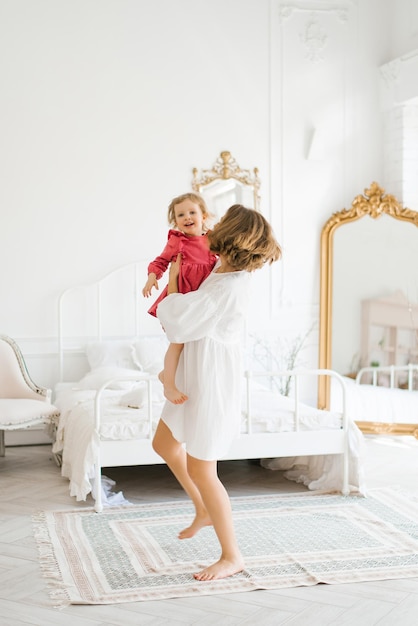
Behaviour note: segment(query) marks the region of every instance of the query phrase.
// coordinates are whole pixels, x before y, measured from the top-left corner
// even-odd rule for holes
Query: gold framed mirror
[[[327,221],[322,229],[320,247],[320,314],[319,337],[319,368],[330,369],[334,366],[332,359],[333,329],[333,278],[335,260],[334,255],[334,237],[336,230],[342,226],[369,216],[374,221],[383,216],[418,226],[418,212],[404,207],[394,196],[387,194],[376,182],[372,182],[369,188],[364,190],[364,194],[355,197],[350,208],[334,213]],[[330,402],[330,388],[329,377],[321,377],[319,382],[318,395],[318,408],[329,408]],[[356,255],[356,249],[354,245],[351,249],[351,255]],[[344,261],[349,265],[349,258]]]
[[[193,168],[192,189],[203,195],[210,211],[214,216],[217,222],[230,205],[241,204],[249,208],[259,209],[260,203],[260,180],[257,166],[251,170],[241,168],[229,151],[222,151],[210,169],[203,169]]]

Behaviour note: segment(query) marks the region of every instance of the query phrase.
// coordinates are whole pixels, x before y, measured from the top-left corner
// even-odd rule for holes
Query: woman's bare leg
[[[231,576],[243,570],[244,566],[244,561],[238,546],[234,529],[230,499],[217,474],[217,461],[203,461],[187,455],[187,462],[188,474],[199,490],[203,503],[210,517],[221,546],[221,555],[218,561],[194,575],[196,579],[201,581],[218,579]]]
[[[201,528],[212,524],[211,519],[202,500],[200,493],[196,486],[188,474],[186,453],[182,445],[174,439],[170,430],[164,422],[160,419],[153,440],[153,448],[164,460],[178,481],[192,501],[195,507],[195,517],[191,525],[180,532],[178,536],[181,539],[189,538],[195,535]]]
[[[164,370],[159,374],[159,378],[164,387],[164,396],[170,401],[175,404],[182,404],[189,398],[184,393],[177,389],[175,382],[175,378],[178,364],[183,347],[184,344],[170,343],[165,355],[164,362]]]

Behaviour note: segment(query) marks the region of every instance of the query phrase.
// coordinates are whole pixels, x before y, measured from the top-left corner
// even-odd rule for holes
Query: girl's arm
[[[167,269],[171,261],[176,256],[179,251],[179,241],[178,237],[172,235],[170,230],[169,238],[165,247],[159,256],[154,259],[148,266],[148,274],[154,273],[158,281]]]
[[[178,252],[178,238],[171,235],[171,231],[169,231],[169,236],[167,244],[161,254],[148,265],[148,277],[141,294],[145,297],[150,297],[153,287],[157,290],[159,289],[158,285],[158,281],[167,269],[172,259]]]
[[[151,294],[153,286],[157,291],[159,289],[158,284],[157,278],[155,273],[151,272],[150,274],[149,272],[148,278],[144,287],[142,291],[142,293],[144,297],[149,297]]]

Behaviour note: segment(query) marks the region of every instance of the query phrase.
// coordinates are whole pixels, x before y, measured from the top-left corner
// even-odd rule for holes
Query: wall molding
[[[341,21],[347,21],[349,18],[349,13],[350,7],[358,5],[358,0],[336,0],[332,1],[324,0],[318,0],[315,2],[308,0],[303,1],[299,0],[285,0],[279,2],[279,16],[281,20],[285,20],[292,16],[295,12],[305,12],[313,15],[321,13],[333,13]]]
[[[407,54],[392,60],[384,64],[379,67],[380,81],[380,85],[381,89],[380,94],[381,109],[384,111],[408,103],[418,97],[418,81],[415,79],[418,74],[418,49]]]
[[[348,178],[347,170],[352,180],[355,158],[350,140],[353,133],[353,100],[351,96],[353,89],[356,61],[356,41],[358,25],[358,0],[323,1],[283,0],[272,0],[270,7],[270,54],[271,132],[274,139],[271,143],[271,199],[278,208],[278,230],[281,245],[286,250],[289,223],[287,218],[288,212],[285,206],[291,190],[286,187],[285,172],[286,155],[285,134],[287,126],[286,114],[288,97],[286,78],[291,56],[288,45],[305,47],[305,70],[308,64],[335,63],[335,59],[328,59],[326,53],[327,44],[332,41],[331,24],[338,24],[339,32],[343,33],[340,51],[340,63],[342,80],[343,104],[343,120],[342,140],[345,146],[342,167],[343,174],[341,183],[342,197],[347,195]],[[290,285],[287,284],[288,265],[285,253],[280,263],[280,287],[272,286],[272,317],[277,319],[281,317],[283,308],[289,303],[289,295]],[[310,124],[311,128],[304,146],[303,158],[315,161],[321,160],[316,155],[321,152],[324,130],[307,112],[306,119],[301,119],[302,124]],[[299,32],[299,41],[295,41],[294,32]],[[292,41],[286,36],[287,32],[292,32]],[[322,76],[327,68],[321,67]],[[302,303],[292,302],[292,307]],[[301,306],[310,306],[307,301]],[[313,163],[311,167],[316,167],[317,163]]]
[[[279,1],[278,11],[279,21],[282,23],[290,18],[295,14],[299,12],[307,13],[308,16],[303,29],[300,33],[299,37],[306,50],[305,54],[307,59],[314,64],[325,60],[324,52],[329,38],[319,17],[324,14],[333,14],[339,21],[344,23],[349,21],[349,14],[351,5],[356,5],[358,0],[342,0],[339,2],[323,2],[319,1],[315,3],[309,2],[285,2]]]

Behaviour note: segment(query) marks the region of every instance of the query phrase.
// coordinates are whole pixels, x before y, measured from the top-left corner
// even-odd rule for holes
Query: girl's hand
[[[178,292],[178,277],[180,272],[181,260],[181,253],[179,253],[176,258],[176,260],[171,262],[169,270],[168,289],[169,294]]]
[[[142,291],[142,293],[144,297],[149,297],[151,294],[153,286],[157,291],[159,289],[157,279],[156,281],[156,276],[154,273],[150,273],[148,277],[148,279]]]

